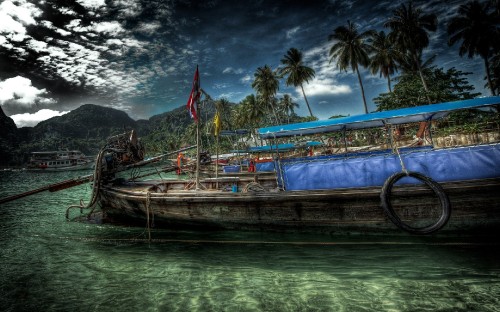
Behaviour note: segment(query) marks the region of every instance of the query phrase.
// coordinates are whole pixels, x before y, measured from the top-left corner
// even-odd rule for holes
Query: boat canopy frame
[[[322,133],[373,128],[416,122],[427,122],[446,117],[450,112],[463,109],[478,109],[496,105],[500,105],[500,96],[492,96],[466,100],[425,105],[399,109],[345,117],[332,119],[266,127],[258,129],[258,133],[261,139],[271,139],[283,137],[300,136]]]

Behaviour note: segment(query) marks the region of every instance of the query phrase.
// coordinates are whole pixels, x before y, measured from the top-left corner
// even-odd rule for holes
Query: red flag
[[[194,76],[194,77],[192,90],[189,97],[188,101],[186,105],[192,119],[193,118],[196,122],[198,121],[197,112],[197,102],[201,96],[200,83],[198,68],[198,65]]]

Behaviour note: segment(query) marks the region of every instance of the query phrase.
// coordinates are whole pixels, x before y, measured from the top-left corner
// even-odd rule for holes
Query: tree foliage
[[[458,15],[451,19],[447,28],[449,36],[448,44],[451,46],[459,42],[459,56],[466,55],[471,58],[478,54],[484,61],[485,71],[487,77],[488,85],[493,95],[496,95],[495,90],[490,73],[491,67],[489,58],[499,49],[500,45],[499,16],[488,2],[481,3],[475,0],[460,6],[458,10]]]
[[[423,71],[424,78],[429,82],[429,95],[438,102],[446,102],[473,98],[479,95],[479,93],[474,93],[474,87],[470,85],[465,77],[470,74],[452,68],[445,71],[441,68],[432,67]],[[423,87],[422,82],[418,74],[414,73],[405,73],[396,79],[397,82],[392,93],[383,93],[374,99],[378,111],[390,110],[407,107],[411,107],[428,104],[427,95]]]
[[[434,32],[437,28],[437,16],[434,14],[424,14],[422,9],[414,7],[411,1],[407,7],[404,3],[397,9],[393,11],[393,16],[383,25],[391,29],[390,38],[397,46],[401,54],[405,55],[409,55],[410,59],[414,62],[418,70],[422,82],[422,86],[427,93],[427,103],[436,102],[429,94],[429,88],[424,76],[420,58],[419,57],[424,49],[429,45],[429,32]]]

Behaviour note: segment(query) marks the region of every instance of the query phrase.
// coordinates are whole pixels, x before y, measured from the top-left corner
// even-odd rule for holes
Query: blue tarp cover
[[[271,161],[270,162],[266,162],[258,163],[255,164],[256,170],[258,172],[271,172],[275,171],[275,162]]]
[[[382,186],[388,177],[397,172],[402,172],[399,158],[396,154],[388,153],[366,153],[358,157],[317,159],[315,160],[305,159],[297,161],[287,161],[280,163],[286,190],[310,190],[364,187],[373,186]],[[410,171],[415,171],[430,177],[436,181],[441,182],[500,177],[500,144],[432,150],[425,149],[421,151],[400,152],[406,168]]]
[[[241,167],[238,165],[228,165],[223,167],[223,171],[224,173],[235,172],[240,172]]]

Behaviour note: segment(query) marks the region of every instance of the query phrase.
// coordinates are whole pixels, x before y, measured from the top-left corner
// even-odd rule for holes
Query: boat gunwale
[[[174,201],[180,198],[233,200],[264,199],[270,199],[274,201],[281,201],[284,199],[315,197],[315,198],[335,196],[339,198],[349,198],[355,196],[358,198],[363,197],[372,197],[381,193],[382,187],[376,186],[357,188],[346,188],[334,189],[312,190],[273,191],[255,192],[233,192],[218,190],[170,190],[166,192],[162,192],[148,191],[162,183],[148,183],[145,181],[139,181],[143,183],[135,183],[143,186],[143,189],[132,188],[131,185],[115,186],[102,186],[102,191],[114,194],[115,196],[133,199],[150,197],[150,199],[170,199]],[[447,182],[439,183],[447,193],[460,193],[475,189],[500,186],[500,178],[489,178],[487,179],[479,179]],[[396,193],[403,193],[416,190],[429,191],[425,186],[411,184],[411,190],[408,190],[408,184],[392,190]]]

